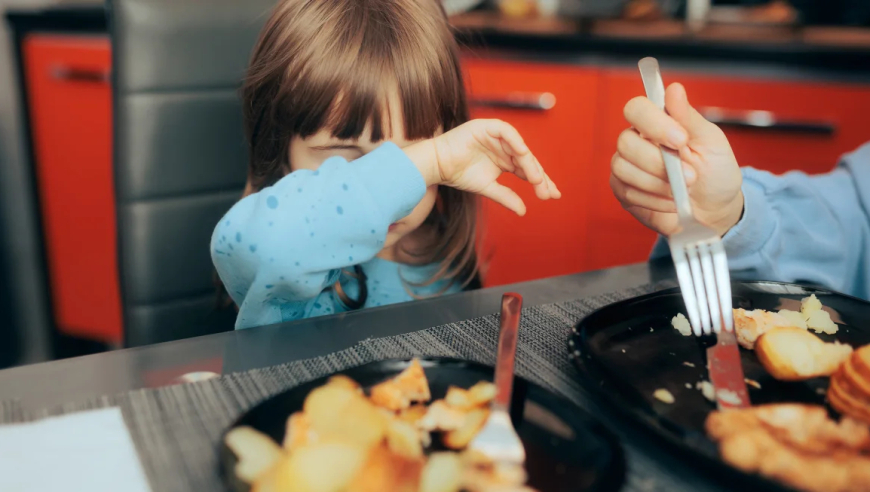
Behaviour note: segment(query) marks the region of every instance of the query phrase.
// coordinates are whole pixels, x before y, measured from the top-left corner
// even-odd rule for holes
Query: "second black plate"
[[[599,388],[604,398],[672,443],[694,454],[720,463],[715,445],[704,433],[704,420],[715,407],[696,387],[696,383],[709,379],[706,367],[706,348],[716,341],[714,337],[683,336],[671,326],[671,319],[678,313],[686,313],[679,289],[669,289],[612,304],[594,312],[579,322],[569,338],[568,345],[576,365],[591,387]],[[870,303],[832,291],[797,285],[772,282],[739,282],[732,285],[734,308],[775,310],[783,309],[799,310],[801,298],[815,294],[840,328],[836,335],[819,335],[827,341],[838,340],[856,347],[870,343]],[[745,377],[758,382],[761,388],[748,387],[752,404],[783,402],[804,402],[824,405],[828,378],[819,378],[801,382],[781,382],[769,376],[752,351],[740,349]],[[675,398],[674,404],[666,404],[654,398],[653,393],[660,388],[667,389]]]
[[[624,458],[619,443],[601,424],[569,402],[524,379],[515,378],[512,408],[512,419],[526,450],[527,458],[526,466],[531,486],[543,492],[617,491],[624,479]],[[240,417],[230,428],[247,425],[265,433],[280,443],[283,439],[287,417],[302,408],[304,400],[311,390],[326,383],[326,377],[283,392],[262,402]],[[493,380],[493,369],[479,364],[453,359],[422,359],[421,363],[428,379],[433,399],[443,398],[449,386],[469,387],[482,380]],[[365,387],[369,387],[397,374],[407,367],[410,360],[390,360],[372,363],[342,372]],[[221,470],[229,490],[241,492],[249,488],[234,475],[236,457],[221,438],[220,450]]]

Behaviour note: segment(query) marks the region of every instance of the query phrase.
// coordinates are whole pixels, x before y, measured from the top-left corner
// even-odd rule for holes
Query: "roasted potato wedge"
[[[392,453],[407,459],[415,460],[423,457],[423,447],[421,441],[421,435],[418,431],[412,424],[399,420],[393,420],[388,424],[387,431],[387,440],[388,448]]]
[[[309,492],[337,492],[345,490],[354,478],[360,471],[367,458],[368,450],[364,447],[346,442],[335,441],[317,443],[300,448],[291,453],[275,467],[275,486],[278,491]]]
[[[420,481],[419,492],[458,492],[460,489],[463,470],[463,466],[459,457],[456,453],[444,452],[432,454],[423,469]]]
[[[443,435],[442,441],[445,446],[451,449],[458,450],[465,448],[474,438],[484,425],[489,415],[489,409],[479,408],[471,411],[466,414],[463,424],[458,429],[447,432]]]
[[[417,492],[424,461],[422,458],[410,460],[394,454],[386,446],[377,446],[370,451],[365,462],[360,471],[353,479],[347,488],[347,492]]]
[[[284,455],[280,447],[268,436],[248,426],[241,426],[230,430],[225,437],[225,443],[235,454],[238,460],[235,468],[236,476],[248,483],[252,483],[261,475],[277,463]]]
[[[310,421],[304,412],[294,412],[287,420],[284,440],[282,445],[285,450],[290,451],[305,445],[316,440],[316,434],[311,427]]]

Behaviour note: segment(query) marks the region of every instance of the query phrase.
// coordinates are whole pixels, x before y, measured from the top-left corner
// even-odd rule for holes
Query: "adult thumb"
[[[673,83],[666,89],[665,100],[665,107],[669,115],[685,129],[689,133],[690,137],[702,137],[710,132],[710,127],[714,125],[706,120],[689,102],[685,87],[679,83]]]

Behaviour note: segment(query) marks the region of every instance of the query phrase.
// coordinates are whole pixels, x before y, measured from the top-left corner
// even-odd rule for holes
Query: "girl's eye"
[[[346,160],[351,161],[360,158],[364,154],[360,151],[355,149],[329,149],[331,150],[325,151],[324,160],[329,157],[340,156]]]

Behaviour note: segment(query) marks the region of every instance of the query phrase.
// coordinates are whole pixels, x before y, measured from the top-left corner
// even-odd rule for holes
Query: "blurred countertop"
[[[690,33],[683,22],[676,20],[636,21],[620,20],[588,20],[578,21],[555,18],[508,19],[496,12],[481,10],[451,17],[459,42],[467,48],[484,53],[546,61],[577,63],[627,63],[646,56],[654,56],[677,64],[735,66],[811,73],[816,76],[870,80],[870,29],[841,27],[807,27],[764,25],[710,25],[698,33]],[[65,31],[106,31],[106,14],[104,6],[91,4],[75,5],[67,4],[39,9],[18,8],[6,11],[6,18],[17,32],[46,30]]]
[[[698,33],[691,33],[681,20],[636,21],[611,19],[578,21],[556,18],[509,19],[491,11],[475,11],[450,18],[461,43],[469,48],[489,50],[519,56],[533,56],[545,59],[563,60],[594,58],[604,61],[636,60],[645,56],[690,63],[713,64],[751,64],[826,72],[842,76],[858,76],[865,80],[870,76],[870,29],[833,26],[797,26],[710,24]]]

